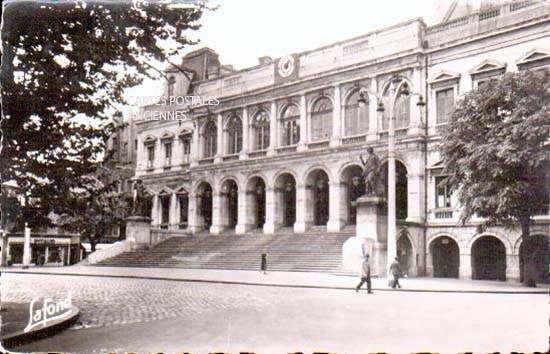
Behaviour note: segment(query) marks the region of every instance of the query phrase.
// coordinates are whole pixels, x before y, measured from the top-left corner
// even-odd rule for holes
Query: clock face
[[[279,61],[278,67],[279,75],[282,77],[286,77],[290,76],[293,72],[295,67],[295,61],[293,56],[289,55],[288,56],[282,57]]]

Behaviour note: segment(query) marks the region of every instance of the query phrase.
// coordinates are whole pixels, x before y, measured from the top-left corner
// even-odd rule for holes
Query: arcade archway
[[[451,237],[445,236],[440,236],[432,241],[430,247],[430,253],[432,258],[433,272],[434,277],[451,278],[458,278],[459,274],[460,256],[458,244]]]
[[[407,233],[402,233],[400,237],[398,238],[397,243],[397,253],[398,261],[404,274],[410,275],[415,263],[415,256],[411,241],[410,240]]]
[[[322,170],[311,171],[306,179],[307,197],[306,195],[307,203],[306,214],[309,222],[313,225],[320,226],[326,226],[329,219],[329,179],[327,174]]]
[[[198,224],[207,230],[208,230],[212,224],[212,208],[213,204],[212,195],[212,188],[210,184],[206,182],[202,182],[199,186],[196,193],[197,197],[198,207],[197,209],[198,213]]]
[[[235,181],[231,179],[227,179],[222,185],[221,192],[222,220],[223,226],[229,229],[235,229],[238,222],[238,187]]]
[[[355,225],[357,221],[357,212],[355,202],[364,192],[365,188],[364,180],[362,177],[362,168],[357,165],[352,165],[345,168],[340,175],[340,181],[342,188],[340,195],[341,195],[340,203],[342,220],[346,220],[347,225]]]
[[[296,220],[296,180],[290,173],[284,173],[277,177],[275,182],[276,206],[276,212],[275,214],[276,224],[285,227],[293,227]]]
[[[506,281],[506,251],[504,243],[496,237],[492,236],[482,236],[473,243],[471,251],[472,269],[472,279],[485,280],[497,280]]]
[[[247,218],[250,218],[250,222],[254,228],[262,228],[265,222],[266,214],[266,186],[264,180],[260,177],[254,177],[248,182],[247,187],[247,214],[246,212]]]

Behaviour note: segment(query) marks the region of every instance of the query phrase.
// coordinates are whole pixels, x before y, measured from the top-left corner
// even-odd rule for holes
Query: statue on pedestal
[[[132,206],[131,215],[134,216],[139,216],[150,217],[149,212],[150,214],[149,202],[150,204],[150,199],[148,191],[145,188],[141,180],[136,180],[133,190]]]
[[[363,167],[363,171],[362,175],[364,179],[365,183],[365,196],[379,196],[380,175],[379,170],[379,166],[380,164],[378,156],[375,154],[372,147],[368,147],[367,150],[368,154],[365,161],[361,155],[360,157]]]

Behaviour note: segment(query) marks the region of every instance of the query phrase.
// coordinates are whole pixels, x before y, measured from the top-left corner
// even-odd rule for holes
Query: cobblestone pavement
[[[260,354],[303,352],[357,353],[380,352],[404,353],[417,352],[531,352],[547,350],[550,307],[546,294],[477,294],[376,291],[371,295],[351,291],[358,280],[354,278],[349,290],[289,288],[258,286],[85,276],[13,274],[2,274],[2,298],[7,301],[30,301],[34,296],[65,297],[70,290],[75,304],[81,308],[80,322],[71,330],[15,348],[17,352],[56,351],[79,353],[131,352],[198,353],[225,352],[229,353],[254,352]]]
[[[82,277],[83,276],[62,276],[27,274],[23,275],[5,273],[2,277],[2,301],[13,302],[29,302],[37,296],[63,300],[71,291],[73,304],[81,309],[79,319],[73,327],[75,329],[144,322],[180,316],[187,316],[203,312],[216,310],[263,307],[277,301],[275,296],[269,301],[254,294],[252,288],[244,286],[237,291],[227,292],[227,286],[220,284],[208,284],[138,279]]]

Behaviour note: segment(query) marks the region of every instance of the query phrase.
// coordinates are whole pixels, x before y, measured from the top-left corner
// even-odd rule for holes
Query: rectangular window
[[[152,146],[147,146],[147,168],[153,168],[154,162],[154,157],[155,159],[154,152],[154,145]]]
[[[172,149],[172,143],[170,142],[171,143],[167,143],[164,145],[165,149],[165,165],[167,166],[171,165]]]
[[[322,140],[330,138],[332,131],[332,111],[327,111],[323,112],[316,112],[312,114],[312,141],[318,140]]]
[[[447,208],[451,207],[451,195],[450,190],[448,186],[447,177],[443,176],[435,177],[436,189],[436,208]]]
[[[437,123],[443,123],[447,122],[454,109],[454,88],[442,90],[436,92],[437,119]]]

